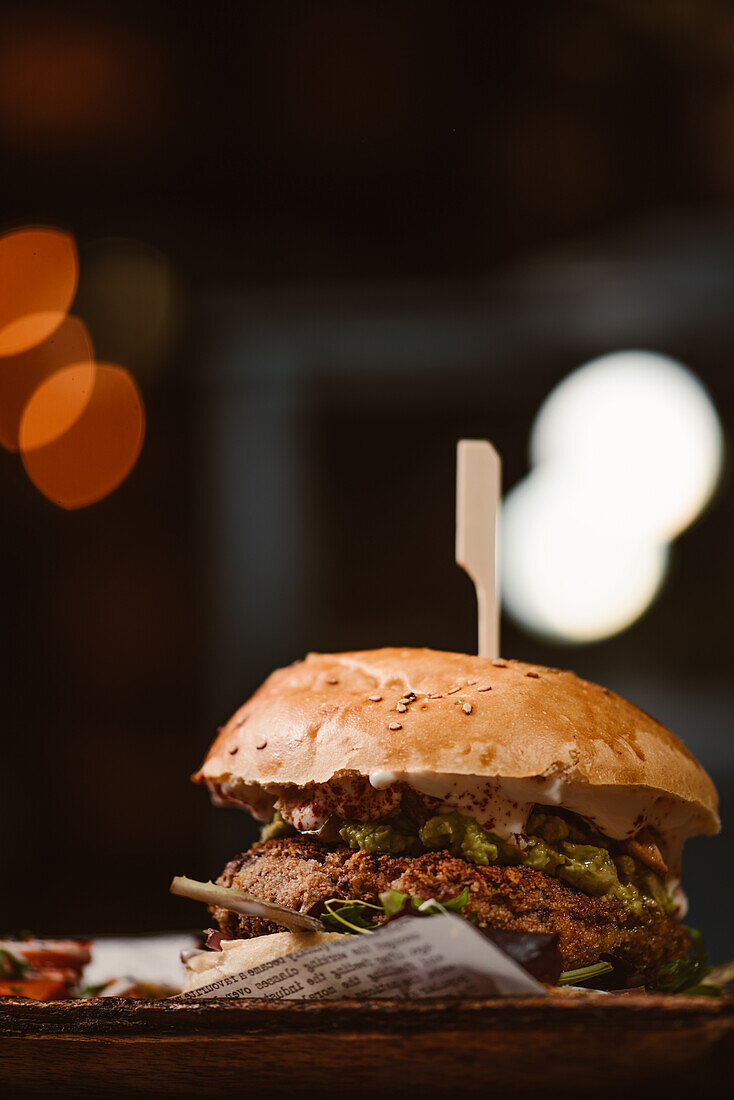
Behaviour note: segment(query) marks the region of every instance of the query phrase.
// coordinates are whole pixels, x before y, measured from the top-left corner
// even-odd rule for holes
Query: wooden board
[[[518,1097],[658,1095],[670,1097],[698,1095],[704,1083],[709,1096],[730,1096],[734,1067],[734,1000],[636,995],[407,1003],[387,1001],[314,1003],[245,1001],[157,1002],[110,1000],[45,1003],[0,999],[0,1088],[2,1094],[119,1095],[135,1090],[147,1096],[244,1094],[254,1097],[331,1097],[348,1098],[478,1096]]]

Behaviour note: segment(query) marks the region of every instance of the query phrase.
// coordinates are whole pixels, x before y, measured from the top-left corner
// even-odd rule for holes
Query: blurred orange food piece
[[[67,999],[74,996],[84,968],[91,959],[90,941],[60,940],[44,940],[29,938],[0,940],[0,996],[21,997],[38,1000],[54,1000]]]
[[[67,984],[63,978],[57,978],[47,975],[14,980],[0,981],[0,996],[21,997],[37,1000],[63,1000],[70,998],[70,992]]]

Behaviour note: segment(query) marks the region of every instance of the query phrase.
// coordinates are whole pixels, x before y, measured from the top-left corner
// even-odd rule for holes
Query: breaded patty
[[[256,896],[307,914],[325,900],[335,897],[377,902],[379,893],[391,887],[412,896],[448,901],[468,887],[469,899],[461,914],[466,917],[475,914],[480,925],[505,930],[557,933],[565,970],[593,964],[603,956],[611,956],[639,972],[654,972],[664,963],[687,954],[691,938],[678,920],[651,906],[636,914],[613,897],[592,897],[542,872],[522,867],[479,866],[439,851],[414,858],[383,853],[354,852],[345,845],[325,845],[307,837],[288,837],[262,842],[228,863],[218,881],[221,885],[236,886]],[[248,918],[216,907],[212,911],[226,935],[246,938],[279,931],[276,925],[259,918]]]

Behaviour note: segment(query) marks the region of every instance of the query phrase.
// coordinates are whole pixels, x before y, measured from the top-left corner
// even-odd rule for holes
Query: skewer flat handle
[[[492,658],[499,656],[499,602],[496,579],[497,567],[496,558],[497,522],[501,491],[501,459],[492,445],[485,440],[460,440],[457,445],[456,540],[455,556],[457,564],[469,574],[476,588],[478,613],[478,655]]]

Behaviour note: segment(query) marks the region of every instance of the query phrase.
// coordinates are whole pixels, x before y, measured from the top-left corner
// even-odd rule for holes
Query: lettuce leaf
[[[703,937],[699,931],[689,927],[688,931],[693,942],[691,951],[686,958],[678,959],[666,964],[659,969],[652,986],[655,991],[670,994],[719,996],[723,993],[720,986],[704,981],[712,973],[712,967],[708,965],[707,953]]]
[[[380,906],[356,900],[335,898],[326,901],[319,915],[321,920],[327,927],[346,934],[361,934],[375,932],[380,924],[405,917],[424,917],[449,912],[460,912],[468,902],[468,890],[466,887],[460,895],[445,902],[439,902],[434,899],[426,900],[414,897],[393,889],[382,892],[379,896]]]

